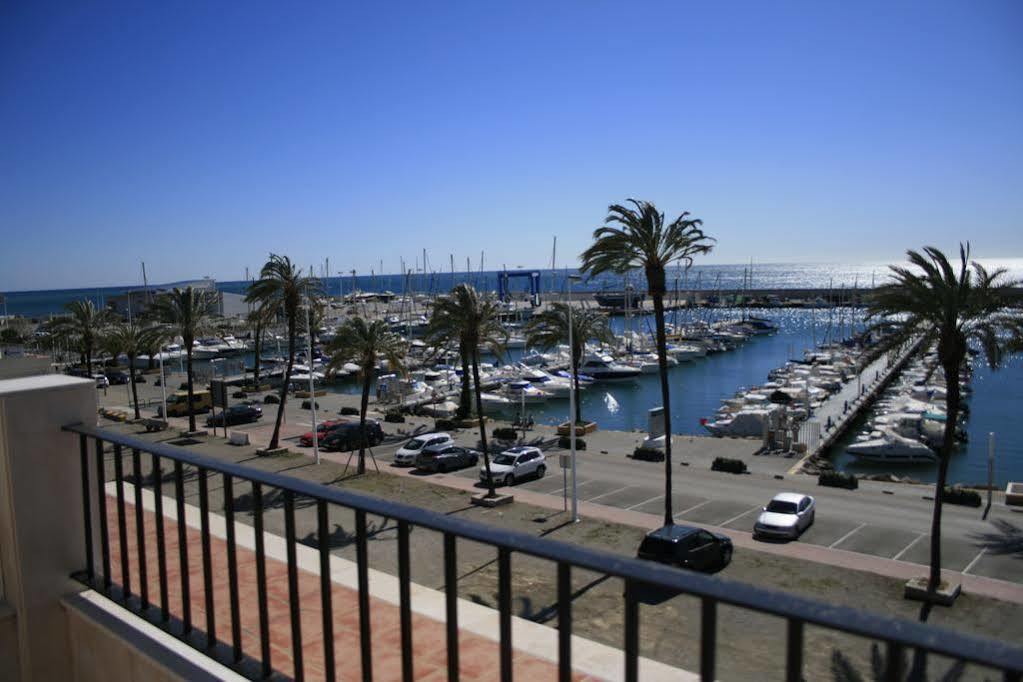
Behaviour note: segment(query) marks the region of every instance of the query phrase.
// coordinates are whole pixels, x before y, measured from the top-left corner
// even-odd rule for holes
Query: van
[[[192,409],[188,410],[188,396],[187,391],[179,391],[175,393],[167,398],[167,416],[175,417],[188,416],[190,412],[196,414],[208,412],[212,407],[212,397],[209,390],[195,391],[192,398]]]

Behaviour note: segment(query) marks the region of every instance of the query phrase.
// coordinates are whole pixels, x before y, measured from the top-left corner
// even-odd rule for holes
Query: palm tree
[[[449,352],[452,346],[457,345],[460,364],[462,370],[460,380],[460,393],[456,418],[460,420],[468,419],[472,411],[471,368],[472,355],[465,344],[465,335],[461,324],[442,312],[438,314],[437,310],[443,308],[437,304],[448,296],[440,296],[434,304],[434,311],[426,333],[426,343],[434,348],[436,354]]]
[[[568,304],[558,302],[553,304],[542,312],[533,316],[526,328],[528,345],[547,350],[569,341],[568,327],[570,316],[572,327],[572,346],[571,350],[572,388],[575,394],[575,419],[578,425],[582,423],[578,375],[578,369],[581,362],[587,341],[594,339],[608,344],[612,339],[607,317],[598,311],[572,307]]]
[[[102,337],[102,346],[115,358],[122,353],[127,356],[128,363],[130,387],[134,406],[134,413],[136,421],[141,418],[138,399],[135,369],[136,358],[141,354],[154,347],[159,348],[166,335],[166,331],[155,325],[140,324],[137,320],[117,323],[107,328]]]
[[[183,289],[176,287],[170,292],[159,295],[154,300],[152,308],[154,316],[168,326],[171,333],[181,337],[186,356],[187,394],[189,409],[189,431],[196,431],[196,421],[192,407],[194,399],[193,345],[196,338],[205,332],[209,327],[216,309],[217,292],[207,289],[199,289],[189,286]]]
[[[299,312],[304,298],[319,291],[319,283],[315,278],[302,276],[300,269],[292,263],[288,257],[271,254],[261,270],[260,278],[251,284],[245,300],[250,303],[255,303],[265,310],[267,315],[284,317],[287,326],[288,344],[288,354],[285,373],[281,386],[279,405],[273,433],[268,449],[272,450],[278,447],[279,437],[295,355]]]
[[[97,347],[102,331],[113,320],[110,311],[98,309],[90,299],[82,299],[70,302],[65,307],[69,315],[54,319],[50,326],[50,330],[59,338],[63,339],[71,346],[76,348],[88,373],[92,375],[92,364],[93,354]]]
[[[368,321],[361,317],[357,316],[349,319],[342,325],[335,337],[327,347],[330,358],[327,368],[328,373],[332,373],[349,361],[359,365],[359,377],[362,381],[362,393],[360,411],[359,447],[358,474],[365,474],[366,420],[371,385],[378,362],[383,359],[387,361],[389,370],[397,373],[404,371],[404,357],[406,353],[406,345],[399,335],[390,331],[383,320]]]
[[[462,356],[463,375],[470,364],[475,388],[476,408],[478,419],[481,444],[488,484],[488,496],[492,497],[496,495],[494,479],[491,474],[489,453],[485,425],[485,417],[482,406],[482,389],[479,375],[480,347],[488,347],[496,356],[503,353],[508,334],[500,320],[500,310],[496,302],[479,294],[471,285],[463,283],[453,288],[448,296],[436,300],[427,333],[429,338],[457,339]]]
[[[665,525],[674,523],[671,497],[671,417],[669,389],[667,372],[664,297],[666,290],[666,269],[673,262],[691,265],[694,256],[711,252],[713,239],[706,236],[700,228],[702,220],[690,218],[687,211],[666,226],[664,216],[651,202],[628,199],[635,208],[611,204],[604,226],[593,232],[594,243],[581,254],[582,270],[592,277],[608,272],[623,274],[637,268],[643,269],[647,278],[648,291],[653,301],[656,327],[656,337],[665,431]]]
[[[1008,293],[1017,283],[1006,280],[1003,268],[990,272],[978,263],[969,261],[969,245],[960,245],[960,264],[957,272],[944,253],[933,247],[925,247],[922,253],[912,250],[907,252],[909,266],[891,266],[891,281],[876,288],[868,301],[868,318],[872,320],[871,330],[888,330],[882,347],[892,348],[920,338],[937,344],[938,362],[943,371],[946,388],[946,420],[939,452],[939,465],[932,517],[928,593],[931,598],[940,585],[941,553],[940,537],[943,497],[950,457],[955,447],[955,434],[961,410],[960,375],[965,366],[969,343],[976,342],[984,349],[988,364],[994,369],[998,367],[1005,352],[1015,349],[1023,338],[1023,318],[1004,312]],[[921,619],[926,620],[928,609],[921,611]]]

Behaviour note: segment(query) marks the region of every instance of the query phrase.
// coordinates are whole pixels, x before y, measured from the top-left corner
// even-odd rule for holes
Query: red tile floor
[[[292,638],[286,563],[267,557],[266,564],[271,663],[275,671],[286,676],[296,676]],[[332,589],[334,646],[337,680],[361,679],[361,660],[359,644],[359,619],[356,590],[335,584]],[[320,579],[317,574],[299,570],[299,584],[304,679],[317,680],[325,679]],[[374,681],[398,680],[401,676],[401,646],[398,608],[390,603],[370,597]],[[415,679],[431,681],[447,680],[447,655],[444,623],[413,613],[413,662]],[[246,655],[259,659],[260,647],[255,553],[238,545],[237,558],[242,649]],[[460,678],[468,682],[499,679],[497,642],[463,630],[459,638]],[[231,626],[226,542],[211,535],[211,548],[215,625],[218,641],[231,646]],[[206,618],[200,530],[187,526],[188,565],[192,627],[205,632]],[[164,518],[169,611],[179,620],[182,616],[181,575],[176,522]],[[149,602],[159,608],[159,587],[155,514],[145,510],[143,517]],[[518,650],[514,653],[514,677],[535,682],[556,679],[557,667],[552,663]],[[115,496],[107,495],[108,535],[110,539],[111,578],[115,584],[123,584],[116,502]],[[125,502],[129,575],[132,594],[139,595],[139,578],[134,506]],[[592,679],[577,674],[574,679]],[[99,551],[96,547],[96,560],[99,567]]]

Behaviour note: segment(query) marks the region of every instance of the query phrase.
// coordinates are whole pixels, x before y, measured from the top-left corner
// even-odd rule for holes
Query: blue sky
[[[238,280],[274,250],[310,266],[330,257],[332,270],[397,270],[400,256],[411,262],[425,247],[438,268],[486,252],[487,266],[548,265],[554,234],[561,264],[584,249],[609,204],[633,196],[652,200],[670,214],[689,209],[720,242],[706,262],[891,261],[924,242],[949,247],[968,237],[981,258],[1023,255],[1023,5],[1018,2],[806,2],[322,3],[3,3],[0,20],[0,290],[134,284],[143,258],[154,281],[204,276]]]

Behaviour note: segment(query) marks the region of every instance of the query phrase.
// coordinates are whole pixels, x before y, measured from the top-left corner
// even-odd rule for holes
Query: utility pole
[[[579,522],[576,466],[576,430],[575,407],[575,392],[577,385],[577,374],[574,367],[573,330],[571,299],[571,290],[573,278],[578,280],[578,276],[569,276],[567,284],[569,297],[568,310],[568,341],[571,371],[571,388],[569,396],[570,452],[572,488],[572,522]]]
[[[310,410],[311,408],[314,457],[317,465],[320,465],[320,458],[318,444],[317,422],[316,411],[316,398],[314,386],[313,367],[312,338],[313,334],[311,326],[311,313],[312,299],[311,292],[307,291],[306,319],[307,329],[307,361],[309,376]],[[310,266],[310,276],[313,276],[313,268]]]

